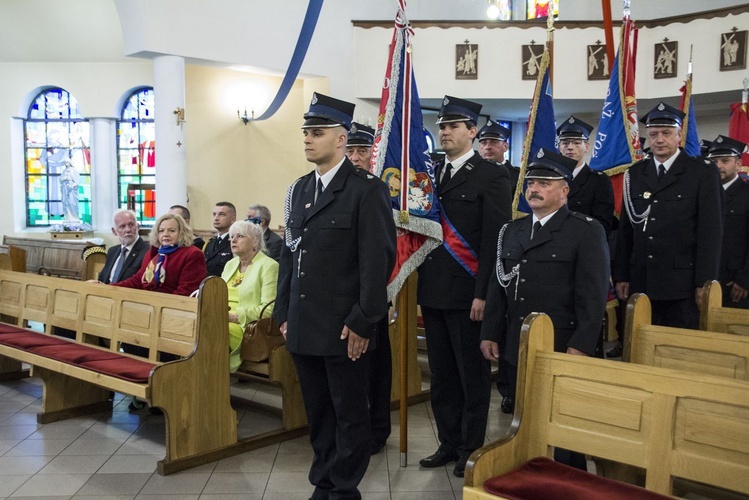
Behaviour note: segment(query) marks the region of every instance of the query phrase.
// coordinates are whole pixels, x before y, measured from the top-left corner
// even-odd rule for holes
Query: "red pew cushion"
[[[27,331],[21,328],[15,326],[2,323],[0,323],[0,335],[1,335],[5,333],[19,333]]]
[[[122,356],[116,359],[80,362],[80,366],[101,373],[117,377],[129,381],[137,383],[147,383],[151,370],[157,365]]]
[[[121,358],[122,356],[114,352],[107,351],[69,342],[65,345],[58,345],[35,347],[29,349],[29,352],[43,356],[77,365],[86,362]]]
[[[516,469],[505,474],[486,480],[483,488],[489,493],[512,500],[547,500],[551,498],[558,500],[619,500],[664,499],[672,498],[633,485],[594,475],[559,463],[545,457],[537,457],[527,462]]]
[[[24,350],[28,350],[31,348],[45,346],[58,346],[70,344],[70,341],[56,337],[26,330],[22,330],[22,333],[10,333],[0,334],[0,344],[4,344]]]

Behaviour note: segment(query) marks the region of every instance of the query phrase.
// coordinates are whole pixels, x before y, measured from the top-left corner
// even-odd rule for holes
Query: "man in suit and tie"
[[[99,274],[98,280],[106,284],[115,283],[128,278],[135,274],[141,266],[142,260],[150,245],[141,238],[138,233],[139,229],[135,213],[128,210],[119,210],[114,214],[112,232],[119,239],[120,244],[112,247],[108,250],[105,265]]]
[[[446,95],[438,117],[440,143],[447,156],[436,168],[437,193],[442,209],[443,244],[432,251],[419,269],[417,295],[424,321],[431,378],[431,402],[436,421],[440,445],[436,453],[419,461],[422,467],[439,467],[455,460],[453,475],[463,477],[467,458],[475,450],[483,445],[490,398],[490,365],[481,355],[479,337],[484,311],[488,283],[492,275],[499,227],[511,218],[511,188],[507,170],[482,158],[471,146],[476,136],[480,104]]]
[[[590,356],[595,354],[605,310],[609,279],[609,254],[604,232],[600,224],[591,217],[570,211],[567,206],[570,178],[576,161],[543,148],[530,162],[526,176],[527,186],[525,195],[533,214],[507,223],[499,233],[497,269],[490,282],[485,317],[481,332],[481,351],[487,360],[498,361],[502,357],[511,368],[511,398],[516,392],[519,339],[524,318],[532,312],[544,312],[550,316],[554,325],[555,351]],[[555,459],[584,470],[586,464],[584,456],[557,449]]]
[[[226,263],[233,258],[230,241],[228,236],[229,228],[236,220],[236,208],[231,202],[221,201],[216,204],[212,213],[213,221],[213,226],[218,234],[209,240],[204,249],[208,276],[221,276]]]
[[[373,328],[387,312],[387,283],[395,262],[396,236],[388,188],[379,178],[355,167],[344,155],[348,129],[351,125],[354,105],[315,92],[303,126],[306,159],[315,165],[315,170],[294,182],[287,192],[285,220],[286,235],[279,265],[278,291],[274,313],[296,368],[309,423],[310,439],[314,453],[309,479],[315,487],[312,499],[361,499],[358,485],[367,470],[372,446],[367,391],[369,373],[370,351],[378,349]]]
[[[266,206],[255,204],[248,208],[246,220],[254,223],[260,225],[263,231],[263,237],[265,244],[266,254],[277,261],[279,260],[284,240],[268,227],[271,221],[271,212]]]
[[[724,202],[723,219],[724,225],[720,271],[720,280],[723,292],[723,306],[728,307],[749,308],[749,236],[749,183],[738,175],[741,165],[741,156],[746,147],[744,143],[728,137],[720,135],[708,147],[707,156],[718,168],[724,193]]]
[[[611,232],[614,215],[614,197],[612,184],[608,176],[604,172],[591,170],[585,160],[589,147],[589,136],[594,127],[574,116],[570,116],[557,130],[559,153],[575,161],[576,165],[572,173],[572,179],[569,186],[568,203],[569,209],[591,217],[599,221],[606,233],[607,239]]]
[[[699,310],[704,282],[719,278],[722,232],[722,202],[718,169],[709,161],[690,157],[679,148],[684,112],[662,102],[640,120],[646,124],[652,157],[632,165],[626,173],[624,179],[622,219],[618,230],[616,254],[612,274],[618,298],[626,301],[631,293],[645,292],[652,301],[652,324],[695,329],[699,326]]]

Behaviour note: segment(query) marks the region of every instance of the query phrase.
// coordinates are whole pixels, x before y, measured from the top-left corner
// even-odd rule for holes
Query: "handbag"
[[[246,326],[241,346],[240,356],[243,360],[253,362],[260,362],[268,360],[271,352],[278,346],[285,344],[285,339],[280,332],[276,321],[272,317],[263,317],[266,309],[276,301],[271,301],[261,310],[260,319],[250,323]]]

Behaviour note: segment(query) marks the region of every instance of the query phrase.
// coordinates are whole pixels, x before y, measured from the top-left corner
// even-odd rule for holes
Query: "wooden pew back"
[[[749,310],[729,307],[723,307],[723,297],[721,286],[718,281],[708,281],[704,286],[705,291],[703,295],[702,304],[700,314],[700,330],[728,333],[749,336]]]
[[[627,315],[628,335],[631,340],[629,361],[633,363],[671,368],[741,380],[749,381],[749,337],[719,332],[701,331],[651,325],[651,303],[645,294],[634,294],[630,299],[627,306]]]
[[[18,272],[26,272],[26,251],[22,248],[11,245],[0,245],[0,255],[7,255],[9,259],[10,265],[9,269]]]
[[[58,328],[76,331],[76,342],[99,346],[99,338],[110,341],[110,350],[117,351],[121,342],[143,347],[149,350],[148,360],[154,361],[158,360],[158,352],[170,353],[182,357],[189,355],[194,349],[196,338],[197,300],[192,298],[103,285],[97,285],[58,278],[8,271],[0,271],[0,314],[16,318],[16,326],[25,326],[29,320],[44,323],[45,333],[51,334]]]
[[[534,313],[526,318],[521,335],[518,393],[524,395],[516,404],[516,410],[511,428],[503,438],[474,452],[467,465],[464,498],[488,498],[481,488],[484,480],[513,469],[533,457],[552,456],[552,447],[559,447],[646,469],[646,488],[660,493],[671,494],[673,478],[677,477],[749,494],[749,391],[745,382],[670,369],[623,363],[553,352],[553,327],[547,315]]]

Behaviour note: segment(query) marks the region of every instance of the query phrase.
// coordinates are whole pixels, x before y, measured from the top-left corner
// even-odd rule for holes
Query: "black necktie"
[[[127,247],[121,247],[121,254],[119,259],[115,267],[111,282],[116,283],[120,281],[120,278],[126,257],[127,251]]]
[[[540,221],[536,221],[533,226],[532,232],[531,235],[531,240],[533,240],[537,235],[542,226],[541,222]]]
[[[445,166],[441,181],[440,180],[439,189],[440,193],[442,192],[447,184],[451,178],[452,165],[450,163],[446,163]]]
[[[318,178],[316,188],[314,199],[314,203],[312,204],[316,204],[317,201],[322,194],[323,190],[323,184],[321,178]]]
[[[660,180],[664,177],[666,173],[666,169],[664,165],[662,164],[661,163],[658,167],[658,179]]]

